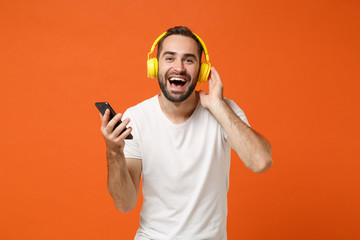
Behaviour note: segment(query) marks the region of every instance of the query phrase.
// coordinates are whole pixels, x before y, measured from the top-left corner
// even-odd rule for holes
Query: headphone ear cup
[[[157,78],[158,70],[158,62],[157,58],[152,58],[147,61],[147,76],[152,79]]]
[[[204,83],[207,82],[208,77],[209,77],[211,66],[209,63],[201,63],[200,71],[199,73],[198,80],[200,83]]]

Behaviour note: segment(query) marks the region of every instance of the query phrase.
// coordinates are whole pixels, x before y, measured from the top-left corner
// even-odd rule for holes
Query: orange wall
[[[360,22],[360,2],[355,0],[299,1],[183,1],[25,1],[15,0],[0,2],[0,95],[2,106],[0,125],[1,130],[0,205],[0,239],[131,239],[137,230],[140,201],[134,212],[124,215],[116,210],[106,188],[106,170],[105,145],[100,132],[100,122],[94,101],[108,100],[118,112],[158,93],[158,82],[146,78],[146,64],[147,54],[155,38],[168,28],[177,25],[185,25],[201,36],[207,45],[211,61],[222,77],[225,95],[235,100],[246,113],[252,127],[269,139],[273,147],[274,164],[270,171],[260,175],[255,174],[246,169],[237,156],[233,155],[229,196],[228,239],[360,239],[360,155],[357,147],[359,142]]]

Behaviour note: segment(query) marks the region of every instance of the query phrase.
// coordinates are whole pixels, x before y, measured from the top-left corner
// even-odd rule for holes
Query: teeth
[[[173,81],[180,81],[184,82],[187,81],[181,78],[180,78],[173,77],[168,80]]]

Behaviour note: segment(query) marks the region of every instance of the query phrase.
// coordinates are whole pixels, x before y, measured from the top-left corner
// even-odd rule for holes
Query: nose
[[[185,71],[184,62],[180,59],[176,59],[178,60],[174,61],[174,65],[173,67],[174,71],[178,72],[176,73],[181,73]]]

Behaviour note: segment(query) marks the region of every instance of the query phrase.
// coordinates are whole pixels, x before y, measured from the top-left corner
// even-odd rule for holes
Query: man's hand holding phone
[[[114,130],[114,128],[116,124],[121,118],[122,114],[116,114],[109,122],[110,110],[106,109],[105,113],[102,117],[102,115],[100,112],[100,117],[102,122],[101,129],[103,135],[105,139],[108,149],[112,151],[116,151],[121,150],[122,153],[125,143],[124,139],[129,135],[132,130],[131,126],[124,131],[123,131],[126,127],[130,121],[130,119],[126,119],[119,124]]]
[[[131,119],[126,119],[122,122],[121,120],[122,114],[116,114],[115,112],[107,102],[98,102],[94,103],[100,112],[100,118],[102,123],[101,126],[101,130],[106,142],[108,149],[114,153],[119,151],[123,152],[123,149],[125,145],[124,139],[131,139],[134,137],[131,135],[132,127],[126,128]]]

